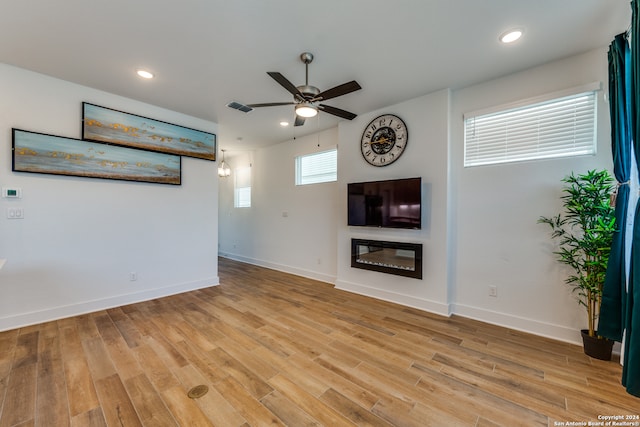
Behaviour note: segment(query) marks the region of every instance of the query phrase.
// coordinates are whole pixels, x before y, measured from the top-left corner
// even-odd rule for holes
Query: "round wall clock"
[[[405,150],[408,138],[407,127],[403,120],[396,116],[391,114],[386,114],[375,118],[366,127],[363,132],[361,140],[361,149],[364,159],[370,164],[374,166],[385,166],[390,164],[397,160]]]

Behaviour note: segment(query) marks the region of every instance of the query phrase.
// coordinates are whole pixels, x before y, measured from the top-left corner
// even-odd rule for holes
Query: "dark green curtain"
[[[625,347],[624,363],[622,377],[622,383],[630,394],[640,397],[640,202],[635,212],[631,260],[631,266],[626,303],[624,308],[626,324]],[[636,95],[636,90],[640,89],[640,44],[638,40],[640,36],[640,13],[638,1],[632,0],[631,48],[632,88],[633,97],[632,104],[632,141],[636,158],[637,167],[640,156],[640,108],[638,104],[640,97]]]
[[[640,202],[635,209],[628,282],[626,278],[625,250],[629,245],[625,241],[629,194],[629,183],[631,167],[636,167],[640,177],[640,97],[636,92],[640,87],[640,0],[632,0],[631,45],[629,49],[626,33],[616,36],[609,49],[609,84],[612,148],[614,163],[614,175],[619,183],[616,207],[616,220],[619,229],[614,236],[603,293],[602,304],[597,334],[621,342],[624,333],[625,349],[623,362],[622,383],[630,394],[640,397]],[[636,156],[636,165],[631,165],[631,147]]]
[[[625,328],[626,285],[627,281],[626,246],[626,220],[629,198],[629,183],[631,168],[631,113],[632,109],[631,70],[630,50],[626,33],[616,36],[609,48],[608,56],[609,64],[609,85],[611,128],[611,142],[614,165],[614,174],[618,184],[615,212],[616,223],[618,228],[614,235],[603,292],[602,303],[598,328],[598,335],[622,342],[623,332]]]

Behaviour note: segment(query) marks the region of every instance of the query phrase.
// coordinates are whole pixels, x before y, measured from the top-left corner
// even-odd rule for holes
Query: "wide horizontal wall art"
[[[181,156],[119,146],[27,131],[13,128],[12,132],[13,150],[12,171],[112,179],[181,185]]]
[[[144,117],[84,102],[83,107],[82,139],[96,141],[173,154],[210,160],[215,160],[216,150],[216,135],[209,133]]]

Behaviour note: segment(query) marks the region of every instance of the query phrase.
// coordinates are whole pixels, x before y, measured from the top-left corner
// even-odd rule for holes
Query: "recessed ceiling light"
[[[150,79],[154,78],[154,74],[146,70],[142,69],[138,69],[136,72],[138,76],[139,76],[146,79]]]
[[[289,126],[289,122],[285,121],[281,121],[280,124],[280,126],[285,127]]]
[[[506,44],[514,42],[521,38],[523,31],[519,29],[512,29],[501,34],[499,38],[501,42]]]

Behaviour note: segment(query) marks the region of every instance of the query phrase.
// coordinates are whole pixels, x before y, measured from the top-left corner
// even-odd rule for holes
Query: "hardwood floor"
[[[220,286],[0,333],[0,426],[260,426],[267,425],[384,426],[531,426],[580,421],[598,421],[598,415],[639,415],[640,400],[627,394],[619,384],[621,369],[618,363],[589,359],[578,347],[458,317],[444,318],[421,311],[336,290],[331,285],[220,258]],[[208,385],[209,393],[195,400],[186,395],[194,385]]]

